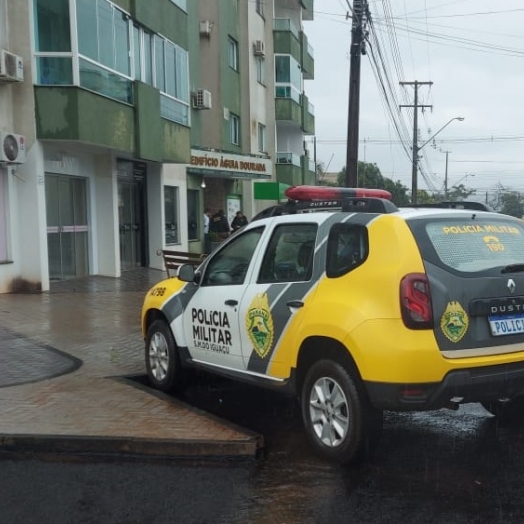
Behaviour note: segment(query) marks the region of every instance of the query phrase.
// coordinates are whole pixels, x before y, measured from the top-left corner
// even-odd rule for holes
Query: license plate
[[[507,315],[503,316],[489,316],[488,319],[490,326],[492,335],[497,336],[510,335],[515,334],[524,333],[524,315]]]

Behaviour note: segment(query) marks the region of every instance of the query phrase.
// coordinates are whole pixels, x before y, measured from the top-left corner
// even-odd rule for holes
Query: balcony
[[[303,9],[302,15],[302,19],[308,21],[310,21],[314,19],[314,0],[300,0],[300,3]]]
[[[292,186],[293,185],[302,185],[303,175],[302,161],[300,156],[291,152],[276,152],[276,173],[278,182]]]
[[[316,185],[316,168],[314,160],[308,156],[305,155],[301,157],[302,162],[303,178],[303,185]]]
[[[306,95],[302,93],[302,123],[301,127],[305,135],[313,135],[315,132],[315,125],[314,106],[309,101]]]
[[[303,79],[310,80],[314,79],[314,52],[312,46],[309,44],[308,39],[305,33],[301,31],[300,35],[301,47],[301,58],[300,62],[302,67]]]
[[[38,139],[71,140],[86,142],[133,153],[135,149],[135,117],[133,107],[118,102],[78,87],[53,87],[35,86],[35,94],[37,135]]]
[[[190,158],[190,128],[160,117],[160,95],[157,89],[135,81],[133,88],[135,103],[134,107],[79,87],[71,86],[35,86],[36,126],[38,139],[78,141],[129,153],[138,159],[158,161],[188,163]]]
[[[275,86],[275,97],[276,119],[278,121],[284,121],[293,122],[302,128],[303,117],[301,104],[300,102],[301,98],[300,93],[290,85],[283,84]]]
[[[277,54],[290,54],[297,62],[301,63],[301,53],[302,55],[300,33],[299,29],[291,19],[283,18],[275,18],[273,22],[273,38],[274,52]]]
[[[301,185],[305,184],[310,185],[315,185],[315,170],[314,163],[308,156],[304,155],[301,156],[291,152],[276,152],[276,169],[277,181],[280,183],[290,185]]]

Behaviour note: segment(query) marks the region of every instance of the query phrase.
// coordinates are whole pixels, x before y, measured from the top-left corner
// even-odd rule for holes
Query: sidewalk
[[[144,294],[151,285],[164,278],[165,272],[148,269],[139,269],[124,273],[121,279],[95,277],[53,284],[51,292],[32,295],[0,295],[0,450],[117,454],[182,457],[254,457],[263,444],[262,437],[191,407],[174,398],[125,381],[122,377],[145,374],[143,342],[140,331],[140,309]]]

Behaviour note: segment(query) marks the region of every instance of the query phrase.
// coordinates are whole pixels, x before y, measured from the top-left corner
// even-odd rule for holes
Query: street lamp
[[[436,132],[427,140],[423,144],[418,147],[417,142],[415,137],[413,150],[412,171],[412,195],[411,197],[413,206],[417,204],[417,190],[418,162],[419,158],[418,155],[420,150],[424,147],[440,133],[444,129],[454,120],[463,121],[465,117],[454,117],[447,122]]]
[[[458,181],[453,184],[450,189],[451,189],[458,186],[461,181],[468,178],[469,177],[474,177],[475,175],[476,174],[471,174],[469,173],[459,179]]]

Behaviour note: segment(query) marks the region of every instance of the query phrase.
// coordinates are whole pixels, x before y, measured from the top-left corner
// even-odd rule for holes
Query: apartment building
[[[163,267],[157,250],[166,246],[185,251],[202,252],[202,216],[205,207],[222,208],[229,214],[242,207],[248,217],[278,197],[284,184],[311,183],[313,170],[304,147],[304,134],[314,133],[314,117],[304,91],[303,81],[313,76],[313,58],[301,22],[312,18],[313,0],[58,0],[0,0],[0,46],[4,59],[16,64],[7,73],[0,68],[0,136],[4,152],[0,159],[0,292],[49,290],[50,282],[94,274],[119,277],[121,272],[140,266]]]

